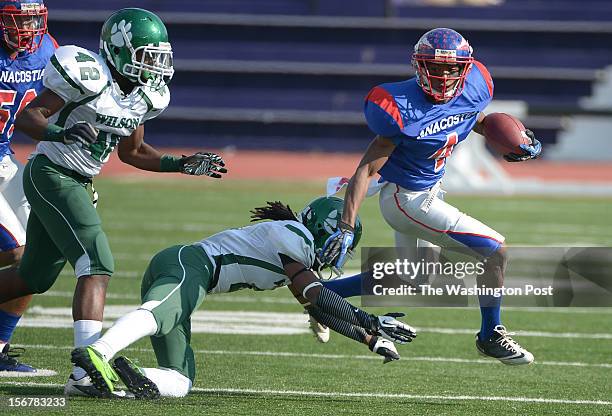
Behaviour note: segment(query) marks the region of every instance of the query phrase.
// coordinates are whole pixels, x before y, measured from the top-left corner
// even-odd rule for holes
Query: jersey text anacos
[[[41,80],[43,76],[43,69],[35,69],[37,70],[23,71],[4,71],[0,72],[0,83],[26,83],[35,82]]]
[[[439,132],[442,130],[449,128],[477,115],[479,112],[468,112],[463,114],[452,115],[441,119],[421,130],[418,138],[422,138]]]

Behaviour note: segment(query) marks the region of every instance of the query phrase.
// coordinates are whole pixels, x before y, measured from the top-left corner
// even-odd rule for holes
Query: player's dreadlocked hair
[[[258,207],[251,210],[251,222],[263,220],[287,220],[298,221],[298,220],[295,214],[289,206],[284,204],[279,201],[272,202],[268,201],[266,203],[267,205],[263,207]]]

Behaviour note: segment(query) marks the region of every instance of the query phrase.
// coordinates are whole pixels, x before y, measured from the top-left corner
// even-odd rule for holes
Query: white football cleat
[[[92,383],[90,378],[86,375],[79,379],[75,379],[73,374],[71,374],[64,388],[64,396],[73,396],[90,397],[101,398],[105,397]],[[114,398],[134,398],[132,393],[121,390],[116,390],[112,392]]]
[[[318,342],[325,343],[329,342],[330,336],[330,329],[326,326],[318,322],[315,318],[308,314],[309,327],[314,335]],[[309,313],[306,310],[305,313]]]

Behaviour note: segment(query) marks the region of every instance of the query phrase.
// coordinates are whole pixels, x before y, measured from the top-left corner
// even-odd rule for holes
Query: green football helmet
[[[115,12],[107,19],[102,28],[100,43],[100,55],[124,77],[135,83],[150,86],[159,90],[169,83],[174,73],[172,48],[169,42],[166,27],[159,17],[153,13],[139,8],[125,8]]]
[[[314,238],[314,242],[316,257],[315,264],[313,268],[322,279],[322,270],[329,267],[335,275],[342,275],[342,265],[337,268],[335,258],[326,263],[322,261],[320,255],[323,247],[328,238],[338,229],[338,224],[341,219],[344,206],[344,200],[337,197],[329,196],[331,197],[320,197],[310,202],[297,216],[298,220],[310,231]],[[357,246],[361,237],[362,231],[362,225],[359,216],[357,216],[354,229],[354,238],[353,243],[348,252],[348,257],[352,257],[352,252]]]

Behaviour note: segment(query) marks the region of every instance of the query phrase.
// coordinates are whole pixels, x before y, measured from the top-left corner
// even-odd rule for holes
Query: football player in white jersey
[[[163,154],[144,142],[144,122],[158,116],[169,105],[170,93],[167,85],[173,74],[172,51],[164,23],[154,14],[143,9],[129,8],[114,12],[102,26],[99,54],[76,46],[64,46],[57,49],[43,73],[44,90],[17,116],[16,127],[39,142],[24,171],[24,191],[32,210],[28,221],[26,235],[28,242],[19,268],[0,273],[0,302],[35,293],[43,293],[51,287],[67,261],[73,266],[77,279],[73,309],[75,346],[90,344],[100,336],[107,284],[114,270],[114,263],[108,242],[93,202],[92,180],[99,172],[117,145],[120,160],[139,169],[160,172],[179,172],[190,175],[205,175],[218,178],[226,171],[222,159],[213,153],[199,153],[183,158]],[[87,387],[85,372],[75,367],[69,381],[66,394],[77,394]]]
[[[351,305],[335,293],[323,287],[314,273],[334,264],[322,262],[319,253],[326,239],[336,231],[343,207],[342,199],[334,197],[322,197],[313,201],[296,216],[288,206],[275,202],[253,211],[253,220],[273,220],[242,228],[226,230],[194,244],[174,246],[164,250],[153,257],[143,277],[142,290],[142,306],[120,318],[101,338],[87,347],[76,348],[72,353],[73,364],[85,369],[102,397],[110,397],[115,389],[115,385],[120,379],[137,398],[182,397],[189,393],[195,378],[195,358],[190,344],[191,336],[190,317],[198,308],[207,294],[230,292],[241,289],[270,290],[286,285],[310,314],[333,330],[368,346],[370,350],[384,357],[384,362],[400,359],[393,343],[408,343],[416,336],[414,329],[395,318],[403,315],[394,313],[381,316],[371,315]],[[125,357],[119,357],[110,362],[117,352],[146,336],[150,335],[159,368],[138,368]],[[356,236],[350,249],[355,249],[361,233],[361,225],[357,217],[355,230]]]

